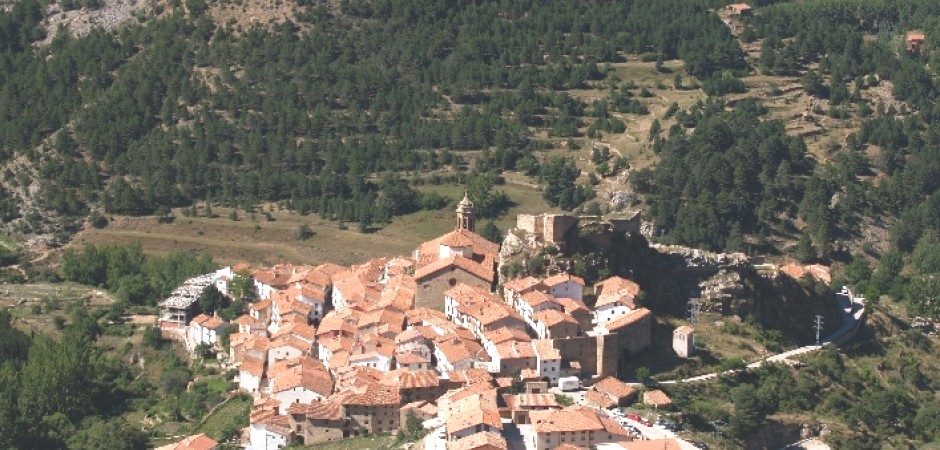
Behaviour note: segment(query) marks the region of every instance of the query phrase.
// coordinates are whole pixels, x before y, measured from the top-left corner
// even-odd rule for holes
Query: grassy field
[[[645,351],[628,359],[623,374],[625,378],[633,379],[638,368],[646,367],[655,379],[663,380],[681,377],[686,378],[715,371],[721,362],[732,359],[741,359],[747,362],[752,362],[770,353],[749,337],[729,334],[721,327],[713,323],[718,320],[730,321],[715,314],[702,314],[701,319],[696,326],[696,351],[691,358],[679,358],[672,349],[672,331],[679,326],[688,324],[685,321],[669,317],[660,317],[656,319],[650,347]],[[740,327],[748,327],[742,323]]]
[[[203,217],[201,207],[199,217],[184,217],[180,210],[174,210],[176,218],[172,223],[159,223],[156,217],[115,216],[106,228],[99,229],[89,228],[79,233],[65,248],[79,250],[86,244],[128,244],[139,241],[147,255],[163,255],[173,251],[190,250],[210,253],[220,264],[232,264],[244,261],[259,265],[270,265],[281,262],[312,264],[327,262],[350,264],[362,262],[372,257],[408,255],[421,243],[452,230],[455,224],[455,213],[449,208],[437,211],[423,211],[396,218],[387,226],[361,234],[354,223],[344,230],[337,223],[312,214],[304,216],[284,210],[271,211],[272,221],[267,221],[262,211],[269,211],[270,205],[262,205],[254,215],[240,211],[238,221],[229,220],[230,209],[213,206],[214,218]],[[550,211],[542,198],[538,187],[518,181],[495,187],[506,192],[514,203],[513,207],[496,222],[503,231],[514,225],[517,213]],[[462,185],[421,186],[423,191],[435,191],[456,200],[464,194]],[[295,239],[295,232],[303,224],[307,224],[314,233],[313,237],[303,241]]]
[[[251,397],[244,395],[233,398],[223,405],[217,408],[212,414],[207,417],[195,432],[198,433],[204,433],[214,439],[219,440],[223,434],[234,427],[240,429],[248,426],[248,418],[252,403]]]

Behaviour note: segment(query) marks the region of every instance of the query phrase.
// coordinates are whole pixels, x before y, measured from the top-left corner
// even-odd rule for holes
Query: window
[[[458,281],[454,278],[450,278],[448,281],[448,284],[451,286],[455,286],[457,282]]]

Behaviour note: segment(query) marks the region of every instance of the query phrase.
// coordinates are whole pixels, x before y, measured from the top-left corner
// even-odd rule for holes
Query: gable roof
[[[454,401],[449,407],[450,413],[446,422],[446,429],[449,435],[478,425],[487,425],[502,431],[503,427],[496,404],[495,395],[484,393],[479,393]]]
[[[449,268],[458,268],[476,277],[491,283],[495,280],[495,272],[492,268],[493,259],[487,258],[479,263],[473,260],[465,258],[459,255],[450,255],[449,257],[435,260],[423,266],[416,271],[414,277],[417,283],[439,272]],[[490,267],[485,266],[489,263]]]
[[[432,256],[436,258],[439,254],[441,245],[453,247],[471,247],[473,255],[489,255],[494,256],[499,254],[499,244],[494,243],[471,231],[464,229],[457,229],[430,241],[425,242],[420,245],[418,249],[419,258],[417,263],[419,267],[428,262],[426,258]]]
[[[541,360],[560,360],[561,358],[560,351],[553,346],[553,340],[549,339],[539,339],[531,341],[536,354],[536,357]]]
[[[312,402],[308,404],[296,403],[292,403],[287,410],[288,414],[295,415],[304,415],[306,419],[319,420],[326,420],[339,421],[343,419],[343,414],[342,405],[330,402]]]
[[[554,297],[549,294],[538,291],[529,291],[522,295],[521,299],[531,307],[534,308],[540,305],[547,303],[556,303]]]
[[[672,404],[671,399],[661,390],[653,390],[644,392],[643,397],[643,403],[652,405],[657,406],[667,406]]]
[[[190,436],[177,443],[171,444],[157,448],[156,450],[210,450],[216,448],[218,443],[204,434],[200,433],[200,434]]]
[[[622,316],[603,325],[610,333],[638,322],[651,316],[651,311],[646,308],[641,308],[629,312]]]
[[[561,409],[563,410],[548,411],[534,410],[529,412],[530,421],[533,429],[536,433],[576,432],[581,431],[599,431],[605,428],[596,415],[586,414],[579,410],[572,408]]]
[[[579,323],[573,317],[566,313],[551,309],[538,311],[533,317],[535,321],[543,322],[547,326],[551,327],[565,322],[577,325]]]
[[[541,280],[532,276],[527,276],[523,278],[518,278],[506,281],[501,285],[506,289],[512,290],[517,293],[521,293],[526,290],[538,288],[540,285],[544,286]]]
[[[503,436],[495,433],[481,431],[457,440],[447,442],[447,450],[475,450],[483,448],[490,449],[498,449],[503,450],[508,448],[508,444]]]
[[[593,385],[590,389],[602,392],[611,396],[618,400],[626,398],[635,394],[636,393],[636,389],[611,376],[608,376]]]
[[[543,283],[547,286],[551,287],[568,282],[572,282],[581,286],[585,286],[585,282],[583,278],[565,273],[559,273],[543,280]]]

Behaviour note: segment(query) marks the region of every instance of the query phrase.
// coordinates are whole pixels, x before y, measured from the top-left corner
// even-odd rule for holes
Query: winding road
[[[820,340],[820,345],[814,345],[806,346],[769,356],[747,365],[747,369],[755,369],[768,362],[782,362],[790,358],[817,351],[829,344],[840,345],[853,338],[865,314],[865,298],[855,296],[850,289],[844,286],[836,295],[836,299],[839,304],[842,316],[842,324],[840,328],[831,334]],[[731,374],[743,369],[734,369],[729,371],[711,373],[683,379],[659,381],[659,384],[665,384],[688,383],[708,380],[726,374]]]

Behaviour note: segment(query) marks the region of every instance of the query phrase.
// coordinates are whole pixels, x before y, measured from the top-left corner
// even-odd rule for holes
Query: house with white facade
[[[553,346],[552,340],[548,339],[532,340],[532,345],[535,352],[536,360],[536,368],[540,378],[548,381],[550,385],[557,385],[561,370],[561,356],[559,350]]]
[[[264,376],[264,360],[257,359],[249,357],[246,357],[241,360],[238,370],[239,376],[238,384],[240,390],[249,393],[255,393],[260,389],[261,381]]]
[[[583,279],[579,277],[565,273],[561,273],[550,277],[543,280],[542,283],[548,287],[550,294],[554,297],[564,297],[582,301],[583,290],[585,283]]]
[[[269,371],[270,397],[279,401],[278,414],[286,414],[290,405],[295,403],[310,404],[311,402],[322,401],[332,394],[334,386],[331,375],[320,361],[309,357],[304,357],[296,359],[278,362]]]
[[[190,323],[186,333],[186,344],[188,349],[192,351],[200,345],[205,344],[213,348],[217,344],[219,335],[223,329],[229,325],[228,323],[215,316],[211,316],[204,314],[200,314],[194,318]]]

